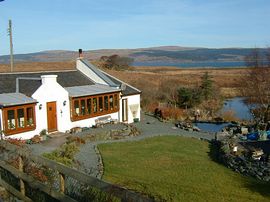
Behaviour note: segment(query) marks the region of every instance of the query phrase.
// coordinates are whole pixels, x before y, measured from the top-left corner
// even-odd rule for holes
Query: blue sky
[[[115,48],[135,48],[170,45],[223,48],[224,47],[261,47],[270,46],[270,0],[72,0],[6,0],[0,3],[0,55],[9,54],[9,40],[7,34],[8,19],[12,19],[13,23],[14,49],[14,53],[24,53],[41,51],[46,50],[76,50],[81,47],[85,50]]]

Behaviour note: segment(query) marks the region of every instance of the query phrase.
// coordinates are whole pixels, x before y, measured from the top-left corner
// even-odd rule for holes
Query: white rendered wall
[[[74,127],[91,127],[95,125],[96,125],[95,120],[102,117],[107,116],[111,116],[112,119],[119,120],[118,117],[118,112],[116,112],[114,113],[108,114],[95,117],[87,119],[80,120],[78,121],[70,122],[70,126],[72,126],[68,129],[70,129]]]
[[[17,134],[6,137],[8,138],[29,139],[38,134],[44,129],[48,130],[47,129],[47,102],[56,102],[57,123],[58,131],[65,132],[70,129],[74,127],[90,127],[95,125],[95,120],[101,117],[110,115],[112,119],[122,121],[122,99],[128,99],[128,123],[132,123],[134,118],[140,118],[140,94],[128,96],[125,96],[120,99],[120,106],[119,112],[104,115],[92,118],[76,121],[72,122],[70,118],[70,102],[68,92],[56,81],[57,77],[56,75],[47,75],[42,77],[42,84],[36,91],[36,92],[31,96],[39,102],[35,105],[36,125],[36,129],[32,131]],[[138,105],[138,109],[136,114],[133,114],[131,108],[129,107],[133,105]],[[0,110],[1,121],[1,127],[3,127],[2,114],[2,110]],[[38,108],[42,105],[41,109]],[[65,101],[65,105],[63,104]]]
[[[0,109],[0,131],[3,131],[3,122],[2,117],[3,119],[2,113],[2,109]]]
[[[84,74],[89,78],[95,82],[101,84],[109,85],[103,80],[94,72],[79,59],[77,59],[76,64],[76,68]]]
[[[127,106],[128,114],[128,119],[127,123],[132,123],[134,122],[134,118],[138,118],[140,121],[140,94],[136,94],[136,95],[127,96],[123,96],[120,100],[120,112],[119,114],[120,118],[119,118],[122,123],[122,99],[127,99],[128,107]],[[132,106],[137,105],[138,105],[138,108],[136,113],[134,115],[132,112],[131,106],[134,105]]]
[[[42,84],[32,96],[32,97],[38,101],[36,108],[36,130],[38,133],[42,130],[44,129],[48,130],[47,121],[47,102],[56,102],[57,125],[57,129],[62,132],[67,131],[70,126],[70,114],[69,97],[68,93],[61,85],[56,82],[56,76],[54,80],[49,77],[54,75],[46,75],[48,76],[43,76],[41,77],[46,79],[44,80],[46,81],[42,80]],[[41,104],[43,108],[39,109],[39,107]],[[64,103],[65,101],[66,105],[64,107]]]

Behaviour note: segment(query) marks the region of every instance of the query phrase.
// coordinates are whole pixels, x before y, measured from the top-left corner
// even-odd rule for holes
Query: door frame
[[[128,120],[128,99],[126,98],[124,99],[122,99],[122,112],[121,117],[122,115],[122,122],[127,122]],[[125,120],[124,118],[125,116]]]
[[[56,101],[51,101],[53,102],[48,102],[46,103],[47,117],[47,126],[48,132],[54,132],[58,130],[57,117],[57,106]],[[50,128],[49,123],[49,118],[52,118],[50,117],[53,116],[55,116],[55,123],[54,121],[55,128]],[[49,112],[48,108],[50,104],[54,105],[49,107],[53,107],[55,110],[54,109],[55,113],[54,114],[49,114]],[[51,115],[52,116],[48,116],[50,115]]]

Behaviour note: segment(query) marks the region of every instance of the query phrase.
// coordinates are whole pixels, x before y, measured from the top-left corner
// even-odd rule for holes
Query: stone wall
[[[215,144],[216,152],[216,154],[215,159],[222,163],[233,170],[246,176],[249,176],[254,177],[260,180],[266,181],[270,181],[270,157],[266,158],[261,158],[261,160],[256,160],[252,159],[250,155],[247,151],[248,150],[243,150],[240,152],[235,153],[233,152],[229,141],[223,140],[221,141],[215,141],[211,144]]]
[[[270,162],[261,161],[249,159],[244,157],[240,157],[232,155],[225,154],[222,158],[223,158],[223,161],[227,167],[228,167],[239,173],[244,174],[242,175],[254,177],[260,180],[269,181],[270,181]]]

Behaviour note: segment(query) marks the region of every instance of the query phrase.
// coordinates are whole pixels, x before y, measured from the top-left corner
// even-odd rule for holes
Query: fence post
[[[25,196],[25,185],[23,180],[21,178],[20,181],[20,190],[21,194]],[[23,161],[21,156],[19,156],[19,171],[23,172],[23,168],[24,164],[23,166]]]
[[[59,178],[60,192],[63,193],[64,193],[65,189],[65,178],[64,174],[60,173],[59,174]]]

